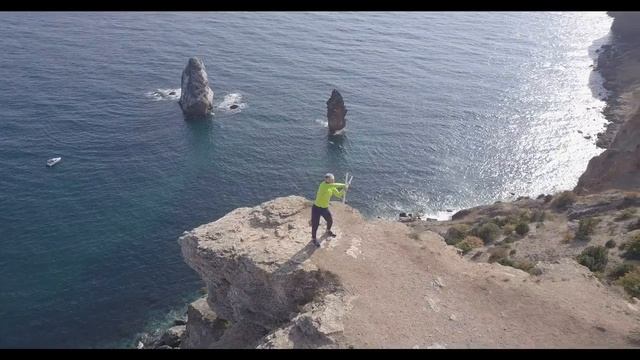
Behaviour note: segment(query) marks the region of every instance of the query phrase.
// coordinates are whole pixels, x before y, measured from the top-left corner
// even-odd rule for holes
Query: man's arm
[[[342,198],[344,195],[345,191],[344,189],[340,190],[335,189],[337,188],[332,188],[331,191],[333,195],[339,198]]]
[[[335,183],[331,183],[330,186],[333,186],[337,188],[342,188],[346,186],[347,185],[343,183],[339,183],[333,182]]]

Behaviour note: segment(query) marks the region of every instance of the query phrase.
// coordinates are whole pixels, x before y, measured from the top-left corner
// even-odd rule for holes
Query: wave
[[[239,112],[247,107],[247,103],[243,102],[243,98],[242,94],[238,93],[232,93],[225,95],[223,99],[220,103],[216,105],[216,108],[222,111],[229,113],[235,113]]]
[[[175,89],[157,89],[153,91],[146,93],[146,96],[156,101],[170,100],[173,101],[179,100],[181,93],[181,88]]]
[[[320,119],[316,119],[313,121],[321,125],[326,128],[328,127],[328,121]]]

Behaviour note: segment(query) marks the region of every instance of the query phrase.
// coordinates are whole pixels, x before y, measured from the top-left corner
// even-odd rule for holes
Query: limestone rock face
[[[300,266],[310,254],[312,246],[309,242],[308,213],[301,217],[303,211],[310,212],[312,202],[297,195],[270,201],[253,208],[239,208],[213,223],[204,225],[184,234],[179,240],[185,261],[202,276],[209,294],[205,303],[193,303],[189,312],[187,344],[193,347],[227,347],[229,339],[220,338],[217,345],[207,345],[206,341],[215,341],[218,334],[194,335],[201,326],[192,324],[192,319],[200,323],[219,323],[223,321],[240,334],[249,329],[256,341],[270,331],[287,323],[303,306],[312,302],[324,291],[336,288],[338,281],[329,273],[318,269],[310,263]]]
[[[205,298],[201,298],[189,305],[188,310],[188,318],[185,335],[181,348],[208,348],[213,344],[220,340],[226,329],[227,322],[218,318],[216,314],[210,308]]]
[[[428,230],[412,236],[409,226],[396,221],[366,219],[356,210],[340,202],[330,203],[336,237],[319,236],[321,247],[311,244],[309,223],[312,202],[298,195],[275,199],[250,208],[238,208],[219,219],[184,233],[179,241],[184,259],[200,276],[206,285],[208,296],[193,303],[189,309],[185,335],[181,347],[202,348],[424,348],[436,346],[451,348],[492,348],[615,347],[628,346],[626,336],[640,323],[640,310],[606,287],[586,268],[571,258],[552,263],[538,262],[539,276],[497,263],[478,263],[465,259],[437,233]],[[480,210],[482,216],[499,212]],[[536,200],[520,200],[520,205]],[[477,216],[476,211],[466,217]]]
[[[187,117],[196,116],[206,116],[213,110],[213,92],[210,88],[208,79],[204,64],[200,59],[194,57],[189,59],[188,63],[182,74],[181,83],[181,94],[179,103],[183,112]]]
[[[347,112],[343,99],[341,95],[335,88],[332,92],[331,96],[327,102],[327,114],[328,122],[329,134],[332,135],[340,134],[346,126],[346,121],[345,116]]]

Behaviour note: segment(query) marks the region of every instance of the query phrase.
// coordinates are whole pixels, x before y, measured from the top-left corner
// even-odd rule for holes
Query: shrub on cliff
[[[578,263],[587,267],[593,272],[599,271],[603,271],[607,265],[608,259],[608,251],[605,247],[601,246],[590,246],[585,248],[582,252],[577,258]]]
[[[462,250],[464,255],[470,251],[475,248],[478,248],[484,246],[484,242],[480,238],[473,236],[466,236],[462,241],[458,242],[455,246]]]
[[[640,234],[637,234],[627,242],[626,243],[624,247],[625,251],[625,257],[631,258],[635,258],[640,259]]]
[[[508,257],[508,254],[510,250],[506,247],[501,246],[499,247],[495,247],[488,250],[490,254],[490,256],[488,260],[489,263],[492,263]]]
[[[529,226],[526,222],[520,222],[515,228],[515,230],[517,234],[522,236],[526,234],[530,231]]]
[[[589,241],[591,236],[594,232],[596,227],[599,222],[599,219],[590,217],[579,220],[579,225],[574,238],[577,240],[585,241]]]
[[[608,240],[605,244],[605,247],[609,249],[614,248],[616,246],[616,242],[615,241],[611,239],[612,240]]]
[[[613,280],[616,280],[630,272],[635,270],[636,268],[637,267],[631,264],[623,263],[621,264],[620,264],[615,267],[609,272],[608,277]]]
[[[515,226],[511,224],[507,224],[502,227],[503,232],[502,230],[503,235],[508,236],[512,234],[515,229]]]
[[[504,266],[508,266],[522,270],[530,273],[533,268],[534,268],[535,264],[534,264],[530,261],[524,259],[520,260],[516,260],[506,257],[502,258],[497,261],[498,263]]]
[[[564,191],[555,197],[551,203],[551,206],[556,209],[561,211],[565,210],[573,204],[574,204],[578,197],[571,191]]]
[[[490,243],[496,240],[500,233],[500,228],[494,222],[489,222],[482,225],[476,230],[475,235],[482,239],[486,244]]]
[[[444,237],[447,244],[454,245],[463,240],[467,234],[469,230],[468,226],[464,224],[457,224],[450,227],[447,231]]]
[[[636,269],[627,273],[622,277],[618,280],[618,284],[622,286],[628,294],[634,297],[640,297],[640,269]]]

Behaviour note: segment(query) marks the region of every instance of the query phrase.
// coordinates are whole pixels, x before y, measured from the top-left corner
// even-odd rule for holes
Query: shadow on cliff
[[[310,241],[305,247],[301,249],[295,254],[275,272],[279,274],[284,274],[292,272],[294,270],[301,264],[312,256],[315,251],[320,249]],[[319,242],[322,244],[326,241],[331,241],[326,233],[318,238]]]

